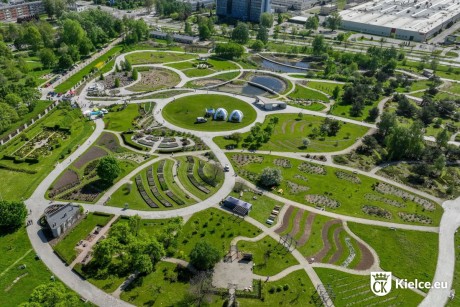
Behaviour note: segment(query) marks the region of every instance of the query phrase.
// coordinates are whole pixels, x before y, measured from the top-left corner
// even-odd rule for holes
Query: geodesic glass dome
[[[238,123],[242,121],[243,117],[243,115],[242,111],[238,110],[233,110],[230,115],[228,119],[229,121],[234,122],[238,122]]]
[[[214,120],[226,120],[228,116],[228,112],[223,108],[218,108],[215,113],[214,116]]]

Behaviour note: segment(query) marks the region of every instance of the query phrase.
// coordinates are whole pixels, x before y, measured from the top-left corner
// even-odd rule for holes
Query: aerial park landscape
[[[443,52],[436,54],[395,47],[385,42],[363,46],[350,39],[350,47],[334,37],[347,32],[333,28],[326,38],[313,32],[307,41],[291,31],[284,45],[267,29],[278,27],[272,23],[249,30],[245,23],[238,23],[229,35],[218,22],[212,38],[204,36],[203,25],[212,20],[207,9],[194,13],[193,30],[201,37],[200,43],[185,43],[169,36],[163,39],[142,18],[118,19],[110,12],[93,8],[81,13],[68,13],[37,22],[2,27],[0,49],[3,84],[0,94],[0,217],[2,262],[0,266],[0,284],[6,295],[0,295],[1,306],[205,306],[265,306],[283,305],[306,306],[455,306],[460,303],[454,291],[460,290],[457,229],[460,225],[460,142],[458,130],[460,126],[460,66]],[[368,285],[372,272],[391,272],[391,292],[381,297]],[[398,286],[401,280],[446,284],[440,288],[419,286],[408,288]],[[56,38],[46,37],[47,21],[52,20]],[[13,28],[23,30],[23,44],[15,42]],[[95,35],[89,25],[106,30],[106,37]],[[40,44],[29,38],[37,31]],[[261,40],[266,29],[267,43]],[[433,68],[427,75],[425,66]]]

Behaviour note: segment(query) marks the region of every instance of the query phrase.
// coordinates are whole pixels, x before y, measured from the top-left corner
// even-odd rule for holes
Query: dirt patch
[[[98,81],[98,82],[103,84],[105,89],[110,89],[115,88],[115,81],[118,77],[120,86],[118,87],[123,87],[128,85],[134,81],[131,76],[131,73],[125,72],[116,72],[104,77],[104,80],[102,80]]]
[[[78,175],[75,171],[67,169],[63,174],[62,174],[54,185],[52,190],[48,192],[48,196],[52,198],[53,197],[70,189],[80,184],[80,181]]]
[[[357,266],[353,269],[360,270],[366,270],[370,268],[373,264],[374,263],[374,259],[372,254],[370,250],[363,244],[361,242],[357,242],[360,250],[361,252],[361,260]]]
[[[314,218],[315,218],[316,214],[314,213],[309,213],[309,214],[306,220],[303,234],[302,235],[298,241],[298,245],[299,247],[305,245],[308,240],[310,236]]]
[[[340,241],[339,237],[340,233],[344,230],[343,227],[337,227],[339,228],[335,229],[333,236],[334,242],[336,244],[337,248],[337,250],[332,256],[329,260],[328,263],[332,264],[338,261],[340,258],[344,251],[344,249]]]
[[[412,222],[426,224],[432,224],[433,222],[431,218],[420,214],[415,213],[399,212],[398,211],[398,216],[403,220],[406,222]]]
[[[259,163],[259,164],[263,162],[263,156],[259,156],[242,154],[237,154],[232,156],[232,160],[240,167],[251,163]]]
[[[322,175],[326,175],[327,173],[325,168],[319,165],[312,164],[307,162],[302,162],[298,167],[299,170],[306,173]]]
[[[274,231],[279,234],[285,231],[289,225],[289,220],[291,215],[292,215],[294,208],[293,206],[289,206],[286,211],[283,217],[282,223],[280,227]]]
[[[308,202],[313,204],[317,206],[326,207],[333,209],[337,209],[340,205],[340,201],[339,203],[338,201],[323,195],[315,194],[305,195],[305,200]]]
[[[291,168],[292,166],[292,165],[289,159],[275,159],[273,162],[275,165],[280,167],[287,168]]]
[[[294,236],[299,232],[300,228],[300,223],[302,216],[304,212],[304,210],[303,209],[299,209],[295,217],[294,222],[293,228],[290,234],[292,237],[296,237]]]
[[[100,137],[97,142],[97,146],[98,145],[107,149],[111,151],[112,152],[117,152],[117,151],[120,147],[118,138],[112,133],[104,132],[103,133]]]
[[[387,210],[377,206],[369,205],[365,205],[362,207],[362,211],[366,214],[371,216],[380,217],[378,218],[392,219],[392,214],[388,211]]]
[[[315,262],[321,262],[322,260],[327,254],[331,247],[331,244],[328,239],[328,232],[330,227],[335,224],[342,223],[342,221],[337,219],[333,220],[331,220],[325,223],[322,229],[322,240],[324,245],[321,251],[314,255],[313,258],[315,258]]]
[[[91,147],[88,151],[81,156],[75,161],[74,166],[79,169],[89,162],[109,154],[106,151],[99,147]]]
[[[308,186],[300,185],[296,183],[290,181],[286,181],[288,187],[291,194],[296,194],[302,192],[308,191],[310,189]]]

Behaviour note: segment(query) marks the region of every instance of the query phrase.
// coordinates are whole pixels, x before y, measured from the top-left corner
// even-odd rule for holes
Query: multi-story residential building
[[[245,21],[258,22],[262,13],[266,12],[270,12],[270,0],[217,0],[217,4],[216,8],[218,16],[234,18],[240,20]]]
[[[8,4],[0,5],[0,21],[15,21],[19,18],[23,18],[41,14],[44,13],[44,9],[43,5],[41,1],[27,2],[22,1],[24,0],[20,0],[16,1],[12,1]]]

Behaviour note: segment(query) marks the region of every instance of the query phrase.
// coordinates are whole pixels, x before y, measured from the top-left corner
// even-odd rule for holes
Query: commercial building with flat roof
[[[216,7],[216,14],[221,17],[228,17],[233,18],[244,21],[259,22],[261,14],[265,12],[271,12],[270,4],[270,0],[217,0]]]
[[[457,0],[432,0],[428,1],[406,0],[374,0],[340,12],[342,19],[342,28],[348,30],[382,36],[391,36],[400,39],[423,42],[439,33],[445,28],[450,26],[460,18],[460,2]]]

